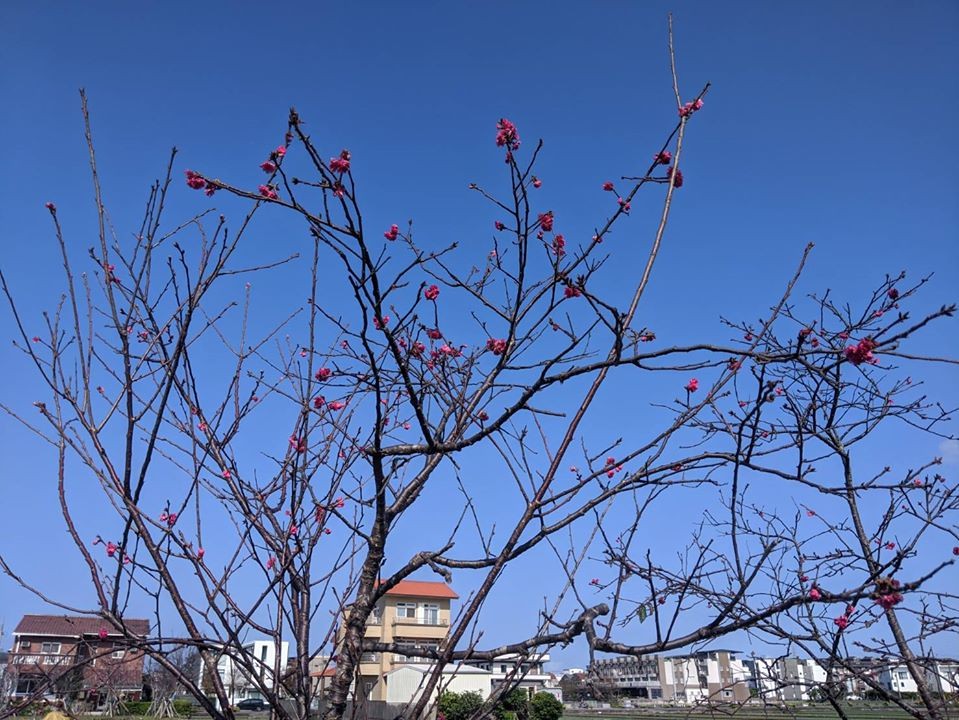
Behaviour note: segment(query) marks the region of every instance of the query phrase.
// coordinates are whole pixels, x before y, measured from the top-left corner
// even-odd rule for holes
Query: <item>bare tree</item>
[[[282,720],[308,719],[314,700],[309,658],[337,644],[326,717],[344,716],[363,652],[403,652],[435,664],[408,718],[426,717],[447,663],[537,652],[583,638],[592,652],[646,654],[694,647],[742,630],[825,657],[834,677],[857,630],[886,626],[880,649],[902,660],[920,689],[918,703],[889,698],[916,717],[943,718],[941,701],[930,691],[918,659],[935,635],[954,631],[956,603],[937,578],[953,557],[920,562],[919,545],[955,540],[956,490],[934,474],[934,460],[862,478],[855,461],[857,446],[883,426],[897,422],[917,433],[943,434],[949,412],[921,393],[899,368],[952,361],[908,352],[908,339],[955,309],[950,306],[909,317],[923,283],[890,276],[858,305],[841,305],[829,294],[793,299],[809,247],[761,322],[728,322],[730,341],[661,347],[641,308],[683,178],[680,164],[687,132],[710,86],[684,103],[673,69],[677,119],[643,173],[605,184],[613,208],[589,239],[575,243],[562,232],[564,216],[537,201],[539,142],[527,153],[515,124],[500,118],[494,138],[506,173],[502,189],[470,187],[492,210],[493,241],[478,265],[455,244],[438,248],[415,242],[412,223],[370,228],[365,221],[350,152],[323,152],[292,109],[283,142],[263,159],[264,183],[256,188],[188,169],[188,187],[249,202],[236,228],[210,210],[172,224],[164,217],[177,153],[148,196],[142,223],[132,241],[113,234],[102,197],[85,95],[82,104],[99,227],[83,274],[52,203],[48,206],[65,273],[66,291],[39,331],[1,278],[21,335],[16,344],[49,391],[32,421],[15,408],[5,408],[58,454],[60,510],[89,574],[95,606],[68,609],[3,561],[7,574],[59,608],[99,615],[216,718],[231,718],[230,693],[216,667],[223,656],[259,690]],[[417,651],[365,638],[365,627],[379,598],[418,570],[477,578],[444,643]],[[498,647],[482,647],[478,623],[485,602],[511,562],[535,553],[555,556],[564,574],[534,633]],[[625,375],[661,379],[652,402],[661,420],[598,443],[586,424],[611,406],[601,391]],[[642,523],[666,493],[715,493],[718,500],[684,550],[667,558]],[[388,542],[431,492],[454,508],[447,527],[397,564]],[[302,254],[245,260],[251,227],[282,212],[305,228]],[[270,273],[303,282],[306,301],[264,326],[247,279]],[[514,484],[496,518],[486,515],[464,467],[477,459]],[[648,247],[628,292],[610,290],[602,280],[624,239]],[[244,644],[251,633],[296,647],[296,668],[264,667]],[[96,480],[106,514],[94,530],[75,516],[68,489]],[[753,505],[749,489],[756,481],[781,484],[794,509]],[[133,600],[157,607],[151,637],[131,633],[123,621]],[[659,203],[645,231],[636,230],[640,191]],[[189,671],[170,648],[199,652],[205,671]],[[612,577],[585,579],[582,567],[598,555]],[[640,623],[645,642],[626,642],[616,631]],[[333,291],[350,300],[350,311],[329,301]]]

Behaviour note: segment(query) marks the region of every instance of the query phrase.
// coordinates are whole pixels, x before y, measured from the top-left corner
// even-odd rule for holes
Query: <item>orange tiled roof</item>
[[[442,582],[434,581],[402,580],[395,586],[386,592],[385,595],[398,596],[442,598],[449,599],[458,599],[459,597],[448,585]]]

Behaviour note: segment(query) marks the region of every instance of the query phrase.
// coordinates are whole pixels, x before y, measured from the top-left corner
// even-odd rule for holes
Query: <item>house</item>
[[[138,619],[124,619],[126,635],[97,617],[56,615],[25,615],[13,631],[13,644],[8,657],[9,682],[14,697],[25,697],[38,693],[86,701],[94,707],[114,699],[139,699],[142,694],[144,654],[130,643],[129,636],[144,637],[149,634],[150,621]]]
[[[260,686],[274,687],[277,667],[283,674],[288,666],[289,642],[260,639],[247,642],[242,645],[243,653],[237,657],[231,654],[231,648],[226,647],[217,655],[216,671],[223,685],[231,706],[235,705],[243,699],[263,698]],[[214,697],[213,687],[207,676],[209,670],[201,663],[200,672],[200,685],[210,697]]]
[[[365,639],[394,644],[411,649],[437,648],[446,637],[450,626],[452,600],[458,599],[458,595],[445,583],[434,581],[403,580],[387,591],[378,601],[366,624]],[[356,691],[371,700],[386,700],[388,693],[388,681],[384,680],[389,673],[403,665],[424,663],[423,657],[409,656],[401,653],[364,653],[361,658],[359,668],[361,686]]]
[[[464,660],[464,664],[489,671],[493,690],[503,683],[509,682],[527,691],[530,697],[549,688],[555,696],[559,690],[554,675],[545,671],[544,666],[551,657],[546,653],[531,653],[523,657],[517,654],[506,654],[498,656],[491,660]]]
[[[421,696],[429,675],[434,669],[434,665],[420,663],[412,664],[398,666],[387,673],[382,680],[384,689],[384,700],[390,703],[406,704],[418,700]],[[441,679],[431,694],[431,701],[436,700],[442,691],[461,692],[478,692],[485,700],[491,693],[490,671],[467,665],[446,665],[443,669]]]

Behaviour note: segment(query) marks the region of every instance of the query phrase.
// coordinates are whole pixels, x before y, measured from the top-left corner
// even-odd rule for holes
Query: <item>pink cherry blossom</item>
[[[611,181],[607,181],[603,183],[602,189],[605,191],[610,192],[614,191],[614,183]]]
[[[516,126],[506,118],[502,118],[496,123],[497,132],[495,140],[497,146],[502,147],[506,147],[508,151],[515,151],[519,149],[520,145],[520,140]]]
[[[840,630],[844,630],[848,625],[850,621],[847,615],[840,615],[834,619],[834,623]]]
[[[441,331],[437,328],[433,328],[428,330],[427,331],[427,335],[430,339],[437,340],[442,339],[443,335]]]
[[[315,374],[315,378],[319,381],[324,381],[328,380],[332,376],[332,371],[326,367],[322,367],[317,370]]]
[[[109,633],[107,629],[102,627],[98,630],[98,636],[101,640],[105,640],[108,637]]]
[[[670,151],[665,150],[656,154],[653,159],[654,159],[655,163],[663,165],[669,165],[672,159],[672,155]]]
[[[265,184],[258,187],[259,194],[263,197],[267,199],[274,200],[278,198],[278,196],[275,185]]]
[[[105,546],[106,553],[108,557],[114,557],[115,553],[118,548],[118,545],[111,541],[108,541]]]
[[[560,234],[554,235],[552,246],[553,251],[557,258],[563,257],[566,253],[565,248],[566,243],[564,235]]]
[[[287,151],[287,147],[283,146],[279,146],[273,151],[272,156],[277,157],[275,158],[280,158],[284,157]]]
[[[564,292],[564,296],[567,298],[573,298],[580,297],[583,293],[575,286],[570,284],[565,287]]]
[[[878,364],[878,359],[873,355],[873,350],[877,347],[877,343],[870,338],[862,338],[856,345],[851,345],[847,346],[844,352],[846,359],[854,365],[859,365],[863,363],[872,364]]]
[[[534,175],[532,179],[532,184],[534,188],[539,189],[542,185],[542,181]]]
[[[495,355],[501,355],[507,350],[507,341],[504,339],[497,339],[489,338],[486,344],[488,349]]]
[[[899,296],[899,291],[894,287],[887,290],[887,296],[892,300],[897,300]]]
[[[501,231],[505,229],[506,225],[502,222],[498,220],[494,222],[494,226],[497,231]]]
[[[539,214],[537,220],[543,230],[550,233],[553,229],[554,221],[553,211],[548,211],[548,212]]]
[[[51,213],[55,213],[56,211],[56,205],[52,202],[47,202],[46,201],[45,206]]]
[[[670,166],[667,171],[667,178],[673,179],[673,187],[677,188],[682,187],[684,182],[684,178],[681,170],[678,169],[674,166]]]
[[[394,241],[397,239],[399,232],[399,228],[397,224],[392,224],[388,231],[384,232],[384,236],[387,240]]]
[[[205,550],[203,547],[199,547],[196,554],[198,560],[203,560],[205,554]]]
[[[187,185],[192,189],[197,190],[203,189],[206,185],[206,179],[201,175],[191,170],[186,170],[185,172]]]
[[[268,570],[272,570],[275,565],[275,558],[272,556],[270,556],[267,561],[266,565],[266,569]]]
[[[260,167],[265,173],[270,174],[274,173],[276,171],[277,167],[276,163],[271,160],[267,160],[260,164],[259,168]]]
[[[349,171],[350,167],[351,153],[345,149],[341,151],[339,156],[330,160],[329,165],[330,170],[335,173],[342,174]]]
[[[699,387],[699,382],[697,378],[693,378],[684,386],[688,393],[692,393],[697,391]]]
[[[332,401],[327,404],[327,406],[330,410],[337,411],[341,410],[346,407],[346,403],[339,401]]]
[[[437,285],[431,285],[425,289],[423,294],[425,299],[432,301],[436,300],[438,296],[440,291]]]
[[[809,590],[808,595],[809,599],[813,601],[817,601],[821,599],[822,595],[818,588],[814,586]]]

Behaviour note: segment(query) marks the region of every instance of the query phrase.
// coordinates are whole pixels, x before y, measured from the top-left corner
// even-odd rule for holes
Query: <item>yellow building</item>
[[[411,649],[422,648],[437,648],[448,634],[451,617],[451,601],[459,597],[446,583],[431,581],[403,580],[385,593],[368,619],[365,634],[366,639],[387,643],[394,643]],[[408,657],[401,653],[363,653],[359,667],[363,686],[357,689],[357,694],[364,695],[371,700],[387,700],[386,674],[403,665],[426,662],[422,658]]]

